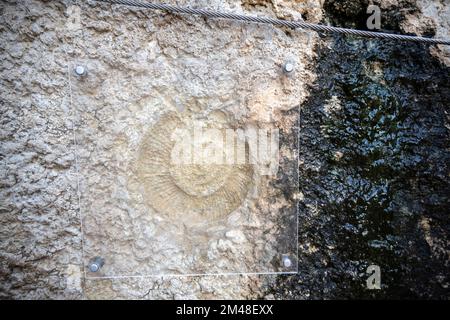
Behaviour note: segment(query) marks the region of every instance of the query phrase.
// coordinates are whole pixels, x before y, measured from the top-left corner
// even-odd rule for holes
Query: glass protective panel
[[[173,17],[169,19],[162,13],[152,12],[137,21],[132,10],[114,9],[124,23],[113,20],[104,30],[102,42],[94,37],[100,27],[82,22],[79,38],[71,40],[69,79],[72,93],[72,103],[77,125],[75,133],[79,168],[84,261],[86,277],[103,277],[256,273],[297,273],[298,125],[298,84],[301,66],[300,55],[280,50],[279,56],[267,55],[266,48],[282,41],[286,35],[270,26],[241,25],[222,21],[209,21],[221,27],[212,28],[209,34],[195,31],[195,23],[205,23],[203,19]],[[203,48],[204,37],[216,37],[215,48]],[[173,32],[185,27],[186,23],[194,23],[191,33]],[[296,68],[294,72],[284,66],[287,62]]]

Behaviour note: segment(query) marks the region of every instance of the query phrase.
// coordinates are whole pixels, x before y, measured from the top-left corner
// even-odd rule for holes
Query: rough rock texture
[[[61,32],[65,24],[64,11],[66,6],[61,3],[19,1],[7,3],[0,4],[1,16],[1,98],[1,186],[0,204],[1,208],[0,273],[1,298],[82,298],[80,271],[81,247],[74,154],[67,81],[67,59],[64,51]]]
[[[439,1],[433,1],[421,0],[417,2],[417,8],[422,12],[420,16],[411,13],[406,15],[404,20],[402,23],[402,27],[406,32],[410,32],[421,35],[429,35],[431,30],[431,35],[434,35],[439,38],[448,39],[450,36],[450,6],[448,5],[448,1],[443,0]],[[448,66],[450,66],[450,48],[447,46],[443,46],[439,45],[431,48],[431,53],[446,64]]]
[[[79,158],[81,205],[84,240],[84,265],[97,254],[108,260],[100,273],[87,276],[121,277],[138,275],[250,273],[280,271],[281,253],[296,255],[296,220],[294,194],[297,162],[295,144],[281,144],[281,163],[294,169],[285,173],[294,183],[278,183],[279,188],[268,188],[268,178],[259,176],[257,169],[231,167],[232,172],[227,176],[225,168],[219,171],[211,166],[204,166],[198,170],[188,166],[182,172],[170,163],[170,138],[179,125],[195,120],[216,126],[220,123],[229,128],[270,128],[272,123],[282,131],[281,136],[294,129],[299,113],[288,116],[282,113],[295,108],[306,98],[306,85],[313,76],[306,69],[307,61],[311,61],[313,40],[303,33],[289,34],[277,28],[224,21],[205,21],[196,17],[182,17],[120,6],[111,7],[93,2],[82,5],[83,19],[80,27],[65,35],[72,68],[78,63],[87,67],[88,75],[84,77],[72,77],[70,83],[74,107],[79,117],[75,131]],[[190,278],[183,278],[175,292],[179,295],[188,294],[192,286]],[[283,75],[282,66],[288,59],[297,67],[295,76]],[[230,10],[224,1],[207,4],[222,10]],[[100,297],[103,291],[96,291],[96,281],[86,285],[92,287],[92,296]],[[210,191],[203,197],[198,194],[205,180]],[[154,281],[150,279],[139,285],[146,292]],[[122,281],[112,281],[114,290],[122,290]],[[238,292],[245,297],[247,288]],[[200,178],[200,170],[207,176]],[[230,291],[237,289],[230,283]],[[224,179],[221,184],[216,174]],[[279,215],[290,216],[282,220]],[[157,292],[148,297],[158,297]]]
[[[326,37],[317,49],[320,53],[317,63],[318,78],[312,86],[310,97],[302,107],[300,138],[300,190],[304,194],[300,202],[299,257],[300,272],[297,277],[280,277],[272,292],[276,298],[434,298],[447,299],[449,282],[449,216],[449,151],[448,103],[450,91],[449,69],[430,54],[429,47],[383,41],[367,41],[337,37]],[[326,15],[332,24],[357,25],[361,8],[352,1],[327,1]],[[379,265],[381,270],[381,290],[366,290],[366,270],[369,265]],[[403,20],[391,7],[391,14],[384,18],[393,30],[398,30]],[[410,10],[419,10],[414,5]]]
[[[448,48],[336,37],[321,37],[314,33],[164,14],[133,9],[73,1],[17,0],[0,3],[0,99],[1,109],[0,176],[0,297],[12,299],[59,298],[63,299],[246,298],[288,298],[383,297],[448,298],[448,200],[449,188],[448,117],[449,85]],[[231,104],[229,112],[239,120],[265,121],[277,109],[276,120],[286,119],[285,127],[291,126],[301,104],[300,137],[299,275],[294,276],[231,276],[163,277],[128,279],[84,279],[79,200],[86,192],[87,178],[76,173],[93,160],[99,178],[112,174],[101,163],[105,159],[91,156],[94,135],[89,138],[89,124],[93,133],[99,132],[98,123],[111,117],[103,107],[108,103],[134,100],[138,91],[145,91],[149,83],[155,88],[164,88],[156,96],[148,95],[148,101],[162,100],[158,111],[169,105],[176,110],[178,103],[172,99],[181,93],[197,102],[195,111],[211,108],[246,92],[250,97],[243,110]],[[240,1],[180,1],[176,3],[227,11],[246,12],[351,27],[365,28],[367,1],[284,1],[244,0]],[[448,3],[441,1],[381,1],[383,29],[448,37]],[[121,123],[137,125],[144,131],[146,123],[158,120],[137,104],[120,115],[118,106],[114,111],[120,121],[105,131],[122,132]],[[370,264],[379,264],[382,272],[382,291],[370,291],[365,288],[365,269]],[[296,65],[295,78],[281,81],[280,68],[285,59],[293,59]],[[72,70],[78,62],[95,71],[83,80],[74,78]],[[123,157],[116,147],[121,142],[105,140],[102,148]],[[221,66],[226,60],[230,67],[223,75],[208,66]],[[127,111],[139,114],[137,123],[126,123]],[[292,183],[293,177],[282,176],[274,185]],[[110,91],[104,91],[100,83],[111,79]],[[139,132],[124,130],[133,139]],[[94,179],[91,184],[107,182]]]

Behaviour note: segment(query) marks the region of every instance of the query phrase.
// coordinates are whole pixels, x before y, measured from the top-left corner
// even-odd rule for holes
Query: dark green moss
[[[450,230],[449,175],[450,153],[448,149],[450,139],[449,132],[450,70],[429,54],[427,45],[335,37],[331,49],[316,48],[321,54],[317,62],[318,79],[311,89],[311,97],[302,107],[300,130],[300,191],[305,195],[299,206],[299,258],[300,270],[298,276],[281,276],[268,292],[280,298],[430,298],[448,299],[449,270],[448,261],[448,235]],[[366,267],[372,264],[380,265],[382,274],[382,290],[366,290]],[[333,100],[338,101],[339,109],[328,111],[323,108]],[[426,240],[433,239],[433,248]],[[331,16],[336,14],[332,5]]]

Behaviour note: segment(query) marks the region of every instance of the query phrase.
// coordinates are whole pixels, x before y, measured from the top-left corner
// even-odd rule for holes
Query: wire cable
[[[318,24],[309,23],[302,21],[293,21],[263,17],[213,11],[174,6],[160,3],[154,3],[131,0],[94,0],[96,1],[114,4],[138,7],[175,13],[197,15],[209,18],[219,18],[258,23],[269,24],[276,26],[282,26],[294,29],[298,28],[331,33],[337,33],[362,37],[388,39],[402,41],[409,41],[433,44],[437,44],[450,45],[450,40],[439,39],[423,37],[377,32],[359,30],[329,26]]]

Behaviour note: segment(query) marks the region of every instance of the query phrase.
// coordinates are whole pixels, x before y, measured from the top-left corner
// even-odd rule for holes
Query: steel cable
[[[450,45],[450,41],[448,40],[430,38],[395,34],[379,32],[366,31],[315,24],[299,21],[292,21],[262,17],[212,11],[201,9],[196,9],[185,7],[180,7],[159,3],[153,3],[130,0],[95,0],[100,2],[145,8],[149,9],[166,11],[172,13],[176,13],[198,15],[210,18],[219,18],[237,20],[242,21],[268,24],[287,27],[294,29],[298,28],[307,29],[315,31],[353,35],[362,37],[377,38],[405,41],[421,42],[431,44],[439,44]]]

